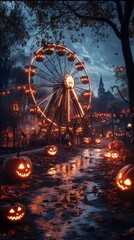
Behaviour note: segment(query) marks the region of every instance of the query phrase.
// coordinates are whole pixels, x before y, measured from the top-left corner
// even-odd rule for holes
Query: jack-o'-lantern
[[[111,155],[110,151],[106,152],[103,154],[103,156],[104,158],[109,159],[110,159]]]
[[[14,157],[10,157],[6,159],[4,163],[2,168],[4,173],[7,178],[7,179],[16,180],[23,180],[28,179],[32,172],[32,163],[30,159],[28,157],[24,156],[12,156]]]
[[[4,205],[0,211],[0,220],[1,218],[2,222],[5,222],[9,224],[15,224],[19,223],[24,219],[26,214],[26,210],[25,206],[20,203],[13,203],[15,204]]]
[[[51,157],[56,156],[58,152],[58,148],[54,145],[48,145],[47,147],[46,145],[44,152],[45,150],[45,155]]]
[[[109,142],[108,148],[112,150],[113,149],[120,150],[120,149],[125,147],[125,145],[123,141],[119,140],[116,140],[112,141],[110,144]]]
[[[111,159],[118,159],[119,157],[119,152],[116,150],[112,150],[110,151],[111,157]]]
[[[122,168],[118,173],[116,179],[116,184],[120,190],[125,191],[125,190],[134,191],[134,164],[128,164]]]
[[[103,156],[104,158],[109,159],[117,159],[121,156],[119,156],[119,152],[116,150],[111,150],[109,151],[104,153]]]
[[[83,137],[83,142],[87,144],[90,144],[92,141],[93,140],[89,137]]]
[[[101,139],[97,138],[96,137],[95,142],[96,144],[100,144],[101,143]]]

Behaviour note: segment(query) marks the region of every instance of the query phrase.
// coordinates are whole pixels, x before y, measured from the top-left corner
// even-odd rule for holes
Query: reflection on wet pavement
[[[36,221],[38,227],[43,233],[45,239],[57,239],[55,240],[71,239],[69,237],[70,231],[75,230],[82,237],[83,232],[81,232],[79,227],[91,213],[95,211],[99,211],[99,208],[95,208],[92,204],[92,201],[96,199],[97,197],[96,193],[92,191],[94,183],[90,181],[90,177],[88,171],[93,164],[99,159],[100,149],[83,149],[82,154],[71,159],[66,163],[56,164],[55,167],[49,169],[45,176],[47,180],[51,181],[51,179],[61,179],[62,181],[60,185],[51,187],[43,187],[32,193],[30,200],[29,208],[32,214],[34,214],[38,217]],[[89,223],[97,227],[93,220]]]

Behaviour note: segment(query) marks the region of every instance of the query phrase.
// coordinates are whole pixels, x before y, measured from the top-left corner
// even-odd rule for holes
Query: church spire
[[[98,98],[103,98],[105,93],[104,84],[102,78],[102,76],[100,76],[100,79],[98,93]]]

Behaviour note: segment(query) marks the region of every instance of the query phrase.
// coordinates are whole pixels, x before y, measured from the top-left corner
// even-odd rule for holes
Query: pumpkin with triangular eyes
[[[14,157],[10,157],[6,159],[2,167],[4,173],[7,179],[14,180],[24,180],[30,177],[30,176],[32,172],[32,163],[30,159],[28,157],[24,156],[12,156]]]
[[[134,192],[134,164],[128,164],[124,166],[118,173],[116,179],[116,184],[118,188],[122,191],[130,191]]]
[[[16,224],[21,222],[25,217],[26,213],[26,209],[24,205],[20,203],[15,203],[11,204],[5,205],[0,209],[0,220],[3,222],[5,222],[9,224]]]
[[[51,157],[52,157],[56,156],[58,152],[58,148],[54,145],[47,145],[44,150],[46,156]]]

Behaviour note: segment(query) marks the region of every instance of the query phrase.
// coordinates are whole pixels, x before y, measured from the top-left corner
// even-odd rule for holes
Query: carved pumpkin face
[[[24,218],[26,214],[26,210],[24,206],[25,205],[23,205],[19,203],[14,203],[16,204],[8,205],[3,206],[3,207],[1,211],[2,220],[3,220],[8,223],[11,224],[13,224],[21,222]]]
[[[53,145],[48,145],[50,146],[46,146],[45,149],[45,155],[48,156],[56,156],[58,152],[58,151],[57,147]]]
[[[119,152],[116,150],[113,150],[109,151],[105,153],[104,153],[103,157],[107,159],[118,159],[119,157]]]
[[[18,165],[18,169],[16,169],[16,174],[21,177],[24,178],[26,178],[30,176],[31,172],[31,168],[29,163],[21,163]]]
[[[89,144],[91,143],[92,139],[89,137],[83,137],[83,139],[84,143]]]
[[[18,157],[15,157],[6,159],[3,165],[3,170],[5,174],[7,177],[8,178],[15,180],[16,179],[26,179],[31,175],[32,169],[32,164],[31,160],[28,157],[22,156]]]
[[[120,140],[114,140],[113,142],[109,143],[108,148],[109,146],[109,149],[113,150],[111,149],[120,150],[122,148],[126,147],[125,146],[124,142]]]
[[[130,190],[134,191],[134,164],[128,164],[122,168],[118,173],[116,179],[116,184],[117,186],[121,191]]]

